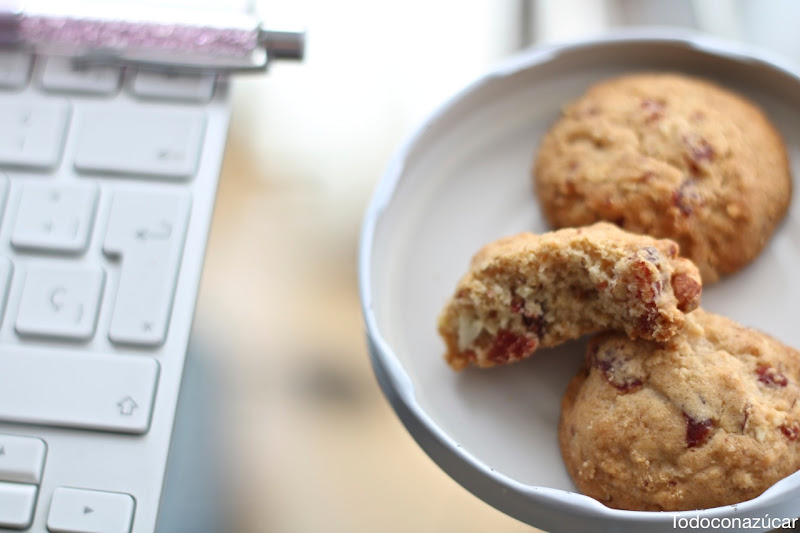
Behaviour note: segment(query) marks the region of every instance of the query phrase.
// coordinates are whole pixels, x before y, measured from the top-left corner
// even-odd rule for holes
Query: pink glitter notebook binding
[[[63,5],[41,2],[48,5],[25,5],[7,0],[0,0],[0,44],[28,47],[42,53],[65,55],[94,64],[130,63],[168,69],[171,65],[202,70],[261,70],[266,68],[268,59],[299,58],[303,56],[304,32],[265,29],[255,14],[245,13],[161,8],[145,6],[138,9],[122,8],[112,2],[93,2]]]

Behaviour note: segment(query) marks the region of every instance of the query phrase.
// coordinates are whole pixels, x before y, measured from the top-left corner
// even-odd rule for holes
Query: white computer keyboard
[[[68,532],[153,532],[156,523],[176,404],[227,129],[229,111],[226,80],[210,75],[167,75],[113,68],[73,69],[69,60],[0,51],[0,530]]]

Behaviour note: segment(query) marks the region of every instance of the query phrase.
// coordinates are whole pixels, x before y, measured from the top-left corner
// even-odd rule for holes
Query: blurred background
[[[275,63],[266,76],[243,76],[232,81],[233,115],[194,327],[194,333],[165,503],[181,519],[172,531],[300,532],[521,532],[533,529],[485,505],[445,475],[412,440],[382,395],[373,376],[365,346],[357,285],[356,260],[361,219],[373,189],[397,146],[428,113],[458,89],[519,50],[551,41],[588,37],[613,27],[651,24],[688,27],[773,48],[793,58],[800,58],[795,27],[799,4],[793,1],[679,0],[652,1],[612,0],[457,0],[386,2],[358,0],[288,2],[263,0],[258,5],[267,23],[281,21],[291,7],[293,19],[307,28],[306,59],[301,63]],[[195,489],[191,494],[171,489],[179,472]],[[193,517],[210,508],[219,509],[216,523]],[[182,458],[191,450],[206,472]]]

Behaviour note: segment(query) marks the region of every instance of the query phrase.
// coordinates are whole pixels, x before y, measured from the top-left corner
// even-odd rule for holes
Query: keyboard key
[[[4,421],[142,434],[148,431],[158,377],[159,366],[155,360],[147,357],[112,354],[90,354],[86,352],[42,349],[36,350],[4,345],[0,350],[0,420]]]
[[[128,494],[71,488],[60,487],[54,491],[48,516],[47,525],[48,530],[53,533],[129,533],[132,524],[135,503],[133,498]]]
[[[13,268],[12,264],[8,258],[0,256],[0,319],[3,316],[5,309],[9,289],[11,282],[11,277],[13,272]]]
[[[15,327],[18,334],[81,340],[89,340],[94,334],[104,284],[105,274],[100,267],[31,266],[26,273]]]
[[[42,87],[47,90],[102,95],[112,95],[118,91],[121,77],[121,69],[113,67],[87,67],[75,66],[69,57],[50,57],[42,60],[45,62],[41,80]]]
[[[37,438],[16,436],[0,434],[0,481],[36,484],[40,484],[46,451],[45,442]]]
[[[33,485],[13,483],[4,483],[0,482],[0,527],[15,529],[27,529],[31,525],[37,492],[37,487]]]
[[[2,98],[0,102],[0,115],[3,119],[0,123],[0,165],[46,170],[55,168],[60,161],[70,110],[68,103],[60,100],[32,102],[21,101],[17,98]]]
[[[209,101],[213,95],[215,84],[215,76],[211,74],[168,74],[142,71],[136,73],[131,85],[131,92],[137,97],[168,100],[175,100],[200,103]]]
[[[109,339],[115,343],[155,346],[162,344],[166,337],[190,209],[190,200],[188,196],[134,192],[116,192],[112,200],[110,217],[104,242],[104,252],[111,256],[121,256],[121,273],[109,331]]]
[[[61,186],[25,183],[22,187],[17,216],[10,240],[15,247],[50,251],[75,253],[84,251],[88,245],[90,233],[94,219],[97,200],[97,188],[93,186]]]
[[[9,179],[4,172],[0,171],[0,220],[2,220],[2,216],[5,208],[8,192],[9,186]]]
[[[31,55],[23,52],[0,51],[0,88],[11,89],[20,89],[26,85],[29,78],[32,59]]]
[[[74,163],[78,172],[101,173],[156,177],[172,179],[185,179],[194,175],[200,156],[200,150],[205,131],[205,117],[202,111],[166,109],[94,109],[81,114]]]

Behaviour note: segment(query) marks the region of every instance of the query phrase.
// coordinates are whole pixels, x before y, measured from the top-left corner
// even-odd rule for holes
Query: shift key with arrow
[[[104,253],[111,257],[119,257],[121,261],[121,272],[109,332],[109,339],[115,343],[148,346],[159,346],[165,341],[173,302],[175,286],[182,255],[186,229],[190,213],[191,201],[187,195],[130,191],[117,191],[112,198],[110,216],[103,247]]]

